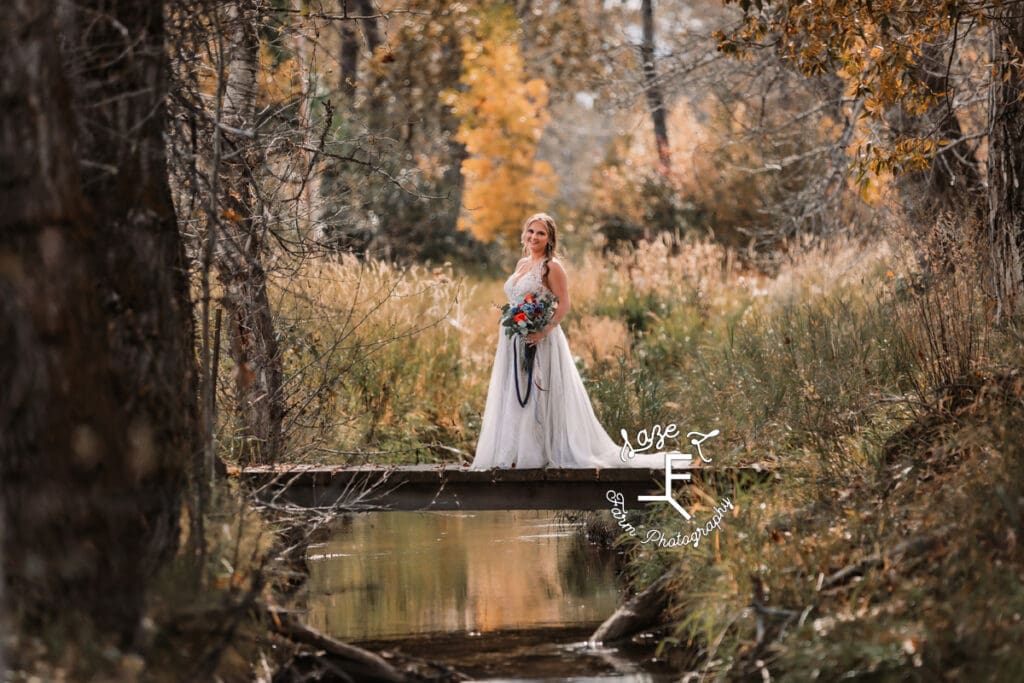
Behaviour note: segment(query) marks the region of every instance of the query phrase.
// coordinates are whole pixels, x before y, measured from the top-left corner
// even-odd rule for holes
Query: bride
[[[620,458],[620,445],[613,441],[598,422],[575,364],[560,323],[571,308],[567,276],[557,252],[557,228],[554,220],[546,213],[538,213],[525,220],[522,236],[524,258],[518,262],[515,272],[505,281],[504,290],[510,304],[519,304],[530,293],[539,298],[553,294],[559,302],[551,321],[543,330],[529,334],[523,340],[507,337],[499,326],[499,336],[480,435],[471,469],[512,468],[573,468],[658,467],[661,461],[644,457]],[[524,343],[536,346],[531,388],[527,394],[528,374],[520,368]]]

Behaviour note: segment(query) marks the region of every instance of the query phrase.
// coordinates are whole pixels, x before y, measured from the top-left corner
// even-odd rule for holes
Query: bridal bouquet
[[[531,333],[542,330],[551,321],[558,306],[558,299],[552,295],[541,298],[529,292],[519,304],[505,304],[502,308],[501,324],[505,327],[506,336],[511,337],[515,335],[524,337]]]
[[[541,298],[529,292],[519,304],[505,304],[502,308],[501,324],[505,327],[506,336],[519,338],[515,341],[523,340],[529,334],[542,330],[551,321],[558,306],[558,298],[552,295]],[[533,363],[536,353],[536,345],[525,345],[522,362],[523,371],[527,373],[527,385],[525,398],[520,389],[518,371],[514,374],[517,399],[522,407],[528,401],[532,388]],[[517,362],[517,345],[513,343],[513,364]]]

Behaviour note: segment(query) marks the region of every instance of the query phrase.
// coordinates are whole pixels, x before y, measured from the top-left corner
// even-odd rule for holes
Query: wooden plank
[[[275,467],[252,467],[241,470],[238,475],[247,486],[255,489],[262,500],[269,503],[294,505],[307,508],[332,507],[342,510],[444,510],[555,509],[588,510],[609,508],[606,492],[611,489],[635,500],[636,495],[659,493],[664,484],[664,470],[640,468],[580,469],[529,469],[473,470],[460,466],[409,465],[386,467],[361,466],[348,468],[315,466]],[[771,471],[760,467],[734,468],[705,468],[692,468],[695,481],[715,481],[719,483],[736,480],[766,481],[772,477]],[[686,483],[676,483],[676,497],[685,496]]]

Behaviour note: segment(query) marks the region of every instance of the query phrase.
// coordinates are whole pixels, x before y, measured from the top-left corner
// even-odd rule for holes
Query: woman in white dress
[[[598,422],[559,323],[569,311],[571,303],[566,272],[557,256],[557,230],[554,219],[540,212],[526,219],[522,236],[524,257],[503,286],[510,304],[520,303],[530,292],[540,298],[550,293],[558,298],[558,306],[551,321],[543,330],[530,334],[523,340],[507,337],[499,324],[498,341],[480,435],[471,469],[512,468],[567,468],[658,467],[660,461],[638,454],[631,458],[620,458],[620,448]],[[524,343],[536,345],[531,388],[523,406],[518,396],[527,396],[528,374],[521,369]]]

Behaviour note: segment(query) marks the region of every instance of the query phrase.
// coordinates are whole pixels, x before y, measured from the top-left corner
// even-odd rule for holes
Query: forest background
[[[267,592],[301,544],[280,511],[260,511],[222,474],[248,464],[466,462],[473,456],[493,354],[502,281],[517,257],[522,220],[538,209],[557,217],[575,304],[565,326],[599,418],[612,434],[672,422],[722,431],[721,463],[785,466],[786,478],[771,491],[740,493],[732,528],[694,558],[632,547],[632,577],[639,588],[666,574],[676,646],[721,676],[773,671],[879,672],[1014,671],[1020,634],[1021,341],[1024,149],[1024,12],[1018,2],[594,2],[526,0],[484,3],[423,1],[17,2],[3,20],[3,231],[0,256],[4,385],[0,452],[7,656],[14,669],[52,666],[156,674],[179,652],[163,636],[197,630],[181,607],[215,611],[214,638],[194,638],[196,677],[239,663],[225,654],[271,599]],[[105,657],[96,642],[113,642],[124,657]]]

